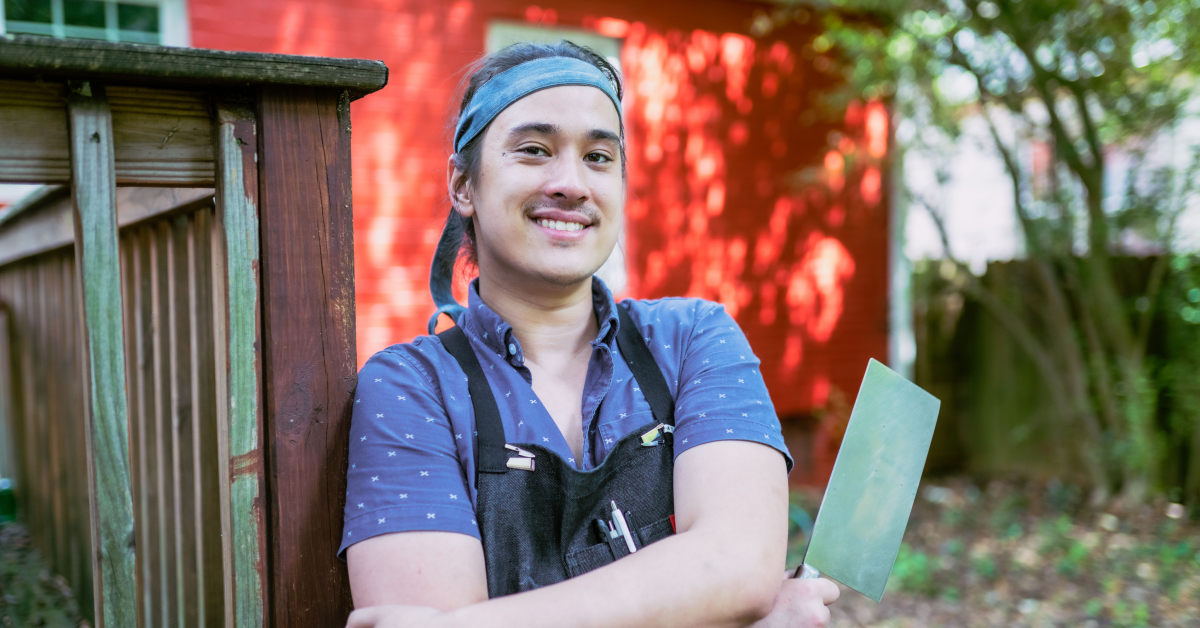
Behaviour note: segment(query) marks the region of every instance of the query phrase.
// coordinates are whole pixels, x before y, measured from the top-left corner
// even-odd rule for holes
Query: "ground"
[[[80,625],[80,618],[68,584],[64,578],[51,574],[30,543],[26,529],[20,524],[0,522],[0,627],[7,628],[43,627],[56,628]]]
[[[1136,508],[1088,507],[1079,489],[1058,483],[980,482],[959,478],[923,483],[882,603],[877,603],[845,587],[832,612],[834,628],[997,627],[1200,627],[1200,525],[1187,522],[1183,508],[1160,500]],[[796,495],[799,506],[815,505],[820,495]],[[794,550],[803,548],[803,536],[795,535]]]
[[[1065,484],[953,478],[923,481],[887,591],[880,605],[844,586],[841,599],[833,608],[833,628],[964,628],[987,627],[1179,628],[1200,626],[1200,523],[1188,521],[1182,508],[1160,500],[1134,508],[1087,506],[1081,490]],[[30,545],[25,528],[16,524],[0,524],[0,628],[35,626],[60,627],[79,626],[79,616],[64,579],[50,574]],[[789,564],[798,564],[805,542],[802,530],[810,526],[820,500],[820,491],[794,493],[793,534]]]

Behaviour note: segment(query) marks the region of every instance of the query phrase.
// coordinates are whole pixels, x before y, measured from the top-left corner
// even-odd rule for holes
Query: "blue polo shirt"
[[[340,557],[349,545],[380,534],[409,531],[449,531],[480,537],[475,518],[474,458],[475,420],[465,374],[436,336],[420,336],[412,342],[394,345],[375,354],[360,371],[351,426],[347,499]],[[629,313],[657,362],[676,401],[674,455],[715,440],[748,440],[772,446],[785,456],[789,473],[793,465],[756,359],[742,331],[720,304],[690,297],[632,301]],[[583,471],[599,466],[620,438],[653,419],[652,411],[617,346],[618,315],[612,295],[598,278],[593,278],[593,305],[600,329],[593,346],[581,403],[584,435],[581,459],[575,459],[563,435],[532,389],[532,377],[513,329],[479,298],[475,283],[470,285],[467,308],[457,322],[468,338],[495,394],[508,444],[537,443],[554,451],[561,459]]]

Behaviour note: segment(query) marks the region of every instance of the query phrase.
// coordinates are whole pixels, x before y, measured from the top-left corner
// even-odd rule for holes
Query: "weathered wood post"
[[[103,89],[85,81],[74,85],[67,99],[70,128],[71,186],[73,195],[78,290],[85,356],[83,371],[85,398],[86,435],[92,536],[96,622],[101,628],[115,628],[137,625],[133,513],[130,480],[120,268],[117,231],[116,184],[111,113]]]
[[[336,555],[341,536],[352,394],[356,384],[353,272],[353,226],[351,202],[349,97],[344,90],[269,86],[262,88],[258,103],[260,134],[260,213],[262,240],[263,323],[266,426],[270,439],[272,566],[271,615],[275,626],[331,626],[343,621],[351,607],[347,574]],[[313,504],[322,504],[327,517],[308,516]]]
[[[221,464],[221,510],[227,626],[254,627],[266,625],[264,597],[267,593],[266,482],[263,443],[261,389],[259,279],[259,248],[257,130],[252,108],[222,99],[215,103],[215,152],[217,160],[217,227],[214,231],[214,285],[225,287],[216,291],[214,318],[218,368],[217,397],[228,402],[218,404],[218,442]]]

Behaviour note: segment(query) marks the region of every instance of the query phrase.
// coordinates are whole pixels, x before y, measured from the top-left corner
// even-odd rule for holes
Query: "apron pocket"
[[[641,546],[648,545],[673,534],[672,527],[669,516],[653,523],[640,527],[635,527]]]
[[[569,552],[565,558],[568,577],[575,577],[611,563],[630,554],[622,536],[618,536],[609,543],[602,543]],[[638,526],[631,513],[625,513],[631,527],[635,531],[635,545],[639,550],[645,546],[672,535],[673,533],[669,517],[664,518],[644,526]]]
[[[614,556],[615,545],[607,543],[601,543],[567,553],[565,558],[569,578],[578,576],[613,562],[620,556]],[[624,548],[624,544],[622,540],[622,556],[628,554],[628,550]]]

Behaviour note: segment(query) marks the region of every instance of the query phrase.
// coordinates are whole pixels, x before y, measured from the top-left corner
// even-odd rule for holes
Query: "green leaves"
[[[936,590],[932,579],[933,567],[931,558],[924,552],[914,549],[906,543],[902,543],[895,561],[889,581],[889,586],[903,591],[927,595],[936,595]]]
[[[912,82],[919,92],[935,98],[929,105],[952,116],[954,108],[982,104],[1001,104],[1018,113],[1027,100],[1070,100],[1079,93],[1096,95],[1092,115],[1108,143],[1153,132],[1172,119],[1189,90],[1176,79],[1195,76],[1200,64],[1200,27],[1188,17],[1192,0],[1101,2],[1076,0],[847,0],[833,4],[822,18],[825,31],[811,43],[815,53],[836,55],[846,80],[847,97],[870,98],[892,96],[898,82]],[[981,87],[973,94],[961,89],[932,89],[947,73],[964,72]],[[775,14],[774,21],[786,22],[810,8],[795,6]]]

